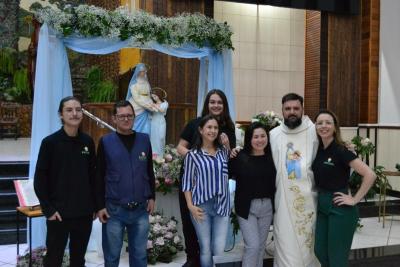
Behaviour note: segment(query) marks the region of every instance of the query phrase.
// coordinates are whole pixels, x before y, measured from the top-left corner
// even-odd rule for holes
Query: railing
[[[112,122],[113,107],[113,103],[88,103],[84,104],[85,116],[81,126],[82,131],[83,131],[91,136],[97,145],[101,137],[111,131],[115,131],[115,129],[106,122]],[[167,126],[166,141],[167,144],[178,144],[180,134],[187,122],[196,117],[196,105],[189,103],[174,103],[169,106],[166,117]],[[104,126],[102,128],[98,126]]]
[[[102,128],[108,128],[109,130],[116,131],[116,129],[104,121],[99,118],[88,111],[86,109],[82,108],[83,114],[87,116],[91,119],[95,121],[97,125],[101,127]]]

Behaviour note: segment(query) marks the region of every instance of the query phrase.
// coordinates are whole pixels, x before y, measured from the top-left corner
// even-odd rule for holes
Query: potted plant
[[[360,156],[362,160],[369,158],[375,151],[375,145],[367,138],[363,138],[359,136],[355,136],[348,145],[349,149],[354,149],[358,156]],[[386,176],[384,172],[385,167],[378,165],[373,168],[373,169],[377,177],[374,184],[367,193],[365,197],[366,199],[373,198],[375,194],[380,192],[380,188],[386,184],[387,189],[391,189],[391,185],[389,184]],[[362,179],[361,175],[354,171],[353,171],[350,177],[349,184],[350,182],[350,188],[353,194],[357,192],[361,185]]]
[[[88,102],[98,103],[105,102],[114,102],[116,98],[116,90],[117,88],[112,81],[104,80],[102,71],[99,67],[95,66],[90,68],[86,76],[85,86],[84,88],[86,92],[86,97]]]

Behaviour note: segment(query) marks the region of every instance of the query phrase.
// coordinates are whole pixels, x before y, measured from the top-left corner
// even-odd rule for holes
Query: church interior
[[[202,102],[210,89],[221,89],[227,96],[231,116],[236,128],[236,145],[243,145],[243,129],[262,116],[282,121],[282,97],[290,92],[304,97],[304,114],[313,121],[320,110],[328,109],[337,115],[343,141],[371,148],[367,154],[357,150],[357,156],[376,173],[378,178],[373,191],[358,204],[360,216],[349,256],[349,266],[400,266],[400,76],[396,72],[400,67],[400,30],[400,2],[396,0],[314,0],[300,1],[278,0],[237,0],[227,1],[205,0],[9,0],[0,2],[0,266],[23,266],[31,249],[43,247],[45,239],[43,214],[35,215],[20,212],[21,202],[14,185],[16,181],[32,182],[38,149],[42,138],[60,128],[57,112],[58,102],[69,90],[83,102],[84,113],[80,130],[91,136],[97,146],[101,137],[115,130],[113,106],[116,101],[125,100],[137,64],[144,63],[147,69],[147,77],[153,93],[159,92],[168,105],[165,117],[165,155],[153,156],[154,167],[164,163],[166,155],[174,157],[185,125],[191,120],[202,115]],[[210,18],[210,24],[229,28],[225,34],[228,43],[219,52],[211,42],[205,42],[204,46],[177,51],[179,47],[158,48],[151,42],[125,46],[105,52],[79,52],[76,43],[63,44],[63,56],[56,58],[52,44],[66,41],[57,35],[48,37],[49,54],[43,54],[43,31],[46,19],[34,15],[41,8],[60,10],[84,4],[95,6],[110,12],[122,6],[130,12],[161,20],[176,17],[178,22],[183,20],[185,15],[199,14],[192,20]],[[177,221],[175,232],[182,242],[182,228],[179,211],[177,178],[173,177],[171,182],[161,175],[156,183],[156,211],[167,218],[174,217]],[[232,223],[224,254],[213,258],[216,266],[226,267],[240,266],[244,245],[241,233],[234,233]],[[86,255],[86,266],[105,266],[101,244],[101,222],[95,220]],[[166,267],[183,266],[187,257],[180,244],[166,260],[156,259],[151,265]],[[264,256],[264,266],[273,266],[274,252],[274,237],[269,233]],[[129,266],[128,253],[123,249],[119,266]],[[143,32],[152,32],[152,25]],[[47,19],[50,26],[56,20]],[[204,27],[204,32],[214,30]],[[272,232],[273,226],[265,231]]]

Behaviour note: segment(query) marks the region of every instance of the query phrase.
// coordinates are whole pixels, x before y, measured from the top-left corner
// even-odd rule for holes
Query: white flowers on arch
[[[124,5],[112,11],[106,10],[102,8],[90,5],[81,5],[74,7],[67,5],[63,10],[47,7],[36,10],[35,15],[39,22],[46,23],[64,37],[71,35],[86,37],[100,37],[112,39],[126,40],[128,39],[137,44],[145,45],[151,42],[156,42],[160,44],[178,47],[186,43],[192,43],[199,47],[209,46],[218,51],[225,49],[233,49],[231,38],[233,33],[229,25],[225,22],[220,24],[214,20],[199,13],[190,14],[188,13],[183,13],[174,17],[159,17],[141,10],[137,10],[130,12]]]

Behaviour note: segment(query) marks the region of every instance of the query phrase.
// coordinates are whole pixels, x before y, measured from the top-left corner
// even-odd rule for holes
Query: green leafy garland
[[[39,22],[46,23],[63,36],[75,35],[87,37],[100,37],[124,40],[131,38],[134,44],[138,44],[145,45],[151,42],[157,42],[164,45],[169,45],[174,47],[178,47],[186,43],[192,43],[199,47],[209,46],[218,51],[225,49],[233,49],[231,38],[233,33],[230,27],[227,23],[219,23],[214,20],[199,13],[192,14],[186,13],[181,14],[174,17],[159,17],[140,10],[136,10],[131,12],[125,7],[120,7],[112,11],[105,10],[99,7],[86,5],[81,5],[74,7],[66,5],[63,10],[47,7],[36,10],[35,15]]]

